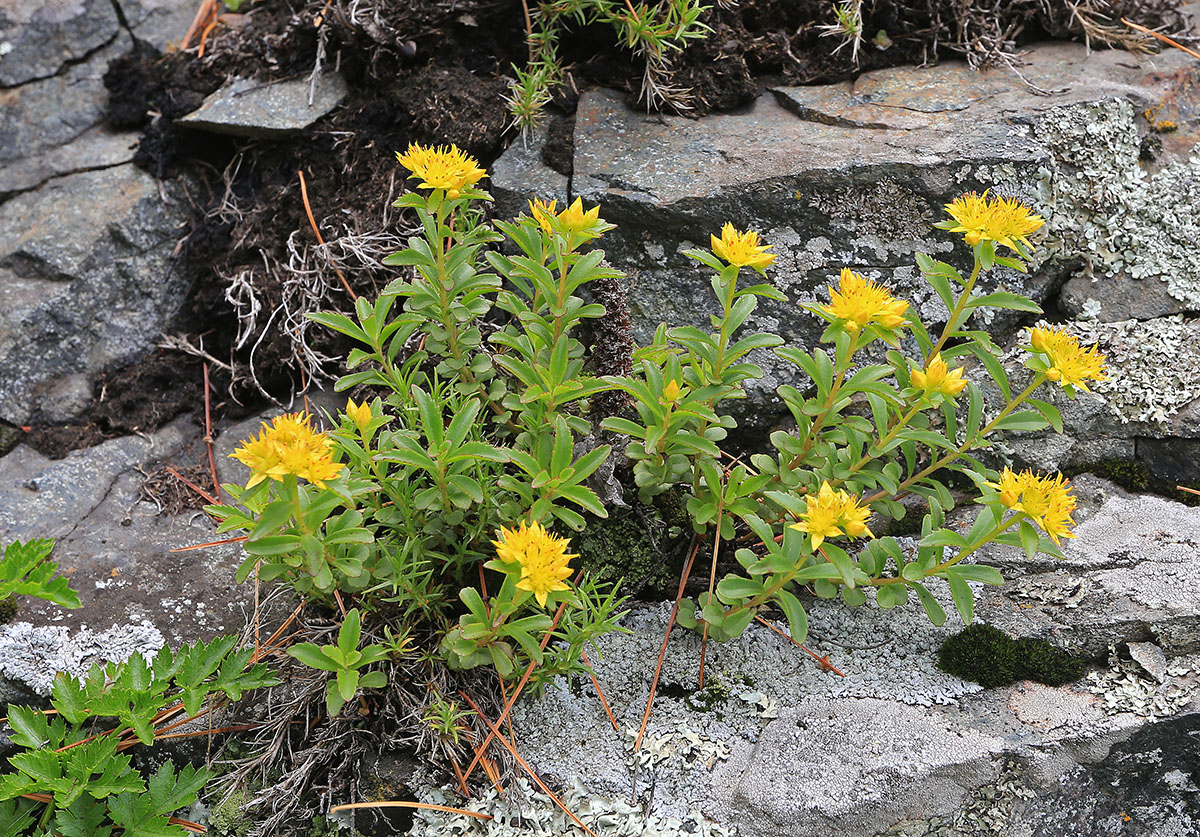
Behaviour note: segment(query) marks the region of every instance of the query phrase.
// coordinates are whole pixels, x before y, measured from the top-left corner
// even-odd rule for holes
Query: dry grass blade
[[[682,573],[678,591],[670,614],[667,623],[642,721],[633,748],[634,754],[638,751],[648,723],[671,633],[674,626],[679,604],[700,546],[700,540],[697,535],[685,567]]]
[[[532,768],[528,764],[514,747],[500,731],[497,725],[492,723],[482,712],[476,703],[465,693],[459,692],[490,730],[489,741],[493,738],[497,738],[529,776],[548,797],[565,813],[570,817],[572,821],[592,837],[599,837],[577,817],[549,788]]]
[[[1125,18],[1121,18],[1121,23],[1137,31],[1148,35],[1164,42],[1171,46],[1180,50],[1193,57],[1200,59],[1200,52],[1191,49],[1166,36],[1138,24],[1133,23]]]
[[[1177,485],[1175,489],[1197,495],[1200,495],[1200,490],[1181,485]]]
[[[458,814],[483,820],[490,820],[494,818],[490,815],[459,808],[428,803],[401,801],[381,801],[377,802],[367,802],[346,804],[334,806],[329,809],[330,814],[346,810],[369,808],[399,807],[434,810]]]

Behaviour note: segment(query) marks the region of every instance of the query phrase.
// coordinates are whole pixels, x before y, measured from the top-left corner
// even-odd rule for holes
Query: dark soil
[[[323,273],[331,290],[319,307],[347,310],[349,301],[332,271],[310,252],[315,243],[300,194],[298,172],[304,170],[313,215],[327,240],[376,234],[385,227],[385,208],[404,188],[394,155],[412,142],[457,144],[489,166],[513,137],[503,99],[511,66],[527,59],[522,0],[381,0],[366,14],[346,0],[262,0],[237,15],[227,15],[206,40],[203,58],[193,49],[161,55],[143,43],[112,63],[104,81],[110,93],[108,120],[113,127],[143,129],[136,162],[150,173],[179,183],[195,212],[178,267],[193,278],[193,292],[173,330],[203,340],[207,351],[239,370],[233,381],[217,375],[217,417],[256,409],[271,395],[284,398],[311,382],[295,343],[280,322],[263,315],[250,334],[239,334],[235,311],[224,296],[234,276],[246,280],[266,313],[284,305],[290,235],[310,270]],[[732,5],[713,4],[703,18],[713,31],[678,54],[670,84],[689,93],[673,101],[688,115],[745,106],[767,82],[812,83],[842,80],[871,69],[964,56],[978,65],[1008,60],[1024,43],[1048,37],[1082,37],[1080,18],[1061,0],[895,0],[864,3],[863,40],[856,65],[849,49],[822,32],[831,19],[828,0],[746,0]],[[351,91],[343,105],[302,135],[276,141],[240,141],[188,130],[174,124],[233,75],[270,80],[310,75],[318,61],[345,76]],[[160,352],[104,379],[87,420],[73,426],[35,429],[28,440],[53,456],[124,432],[148,431],[200,402],[198,362],[188,355]],[[594,23],[565,34],[559,46],[566,77],[551,106],[546,162],[560,172],[571,172],[574,107],[581,89],[597,84],[624,90],[635,106],[640,98],[643,66],[637,57],[615,45],[612,28]],[[1080,6],[1178,31],[1177,0],[1087,0]],[[339,265],[354,291],[371,295],[395,274],[381,268],[376,252],[341,257]],[[335,358],[348,348],[333,336],[314,328],[308,332],[308,349]]]

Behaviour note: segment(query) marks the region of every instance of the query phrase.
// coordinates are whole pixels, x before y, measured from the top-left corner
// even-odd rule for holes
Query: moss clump
[[[253,821],[239,808],[249,801],[250,795],[246,788],[239,787],[231,795],[216,806],[210,814],[208,824],[208,833],[220,837],[247,837],[253,825]]]
[[[15,597],[10,595],[0,598],[0,624],[6,623],[12,620],[16,616],[18,607]]]
[[[944,671],[987,687],[1001,686],[1020,680],[1030,680],[1052,686],[1059,686],[1078,680],[1084,673],[1084,660],[1043,640],[1028,638],[1015,639],[994,627],[977,622],[946,640],[939,649],[938,666]]]
[[[675,596],[683,559],[693,533],[685,509],[674,491],[654,498],[653,505],[644,505],[635,500],[631,508],[615,512],[605,520],[587,515],[587,528],[571,538],[571,550],[580,556],[578,566],[603,581],[613,583],[622,582],[624,593],[658,598]]]

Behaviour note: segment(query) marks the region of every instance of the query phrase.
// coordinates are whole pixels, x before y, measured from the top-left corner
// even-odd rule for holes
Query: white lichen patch
[[[27,622],[11,623],[0,628],[0,675],[27,684],[36,694],[49,695],[56,673],[65,672],[77,678],[83,678],[93,665],[111,662],[123,662],[137,652],[151,659],[165,643],[164,636],[150,623],[145,621],[138,625],[114,626],[104,632],[94,632],[86,627],[74,631],[62,626],[35,627]]]
[[[1109,668],[1087,675],[1087,689],[1100,698],[1102,708],[1108,715],[1129,712],[1151,720],[1173,716],[1186,707],[1195,696],[1194,691],[1186,687],[1179,679],[1195,673],[1194,669],[1181,660],[1176,660],[1175,665],[1168,669],[1168,677],[1161,683],[1152,677],[1134,660],[1120,658],[1115,647],[1110,646]]]
[[[410,836],[415,837],[449,837],[453,835],[477,835],[484,837],[562,837],[586,834],[548,796],[533,788],[527,780],[521,778],[501,796],[495,790],[467,803],[462,803],[439,790],[429,791],[420,801],[465,809],[491,816],[490,821],[439,811],[418,810]],[[714,823],[695,809],[681,818],[646,813],[641,805],[632,805],[619,798],[592,794],[577,781],[560,798],[573,814],[599,837],[635,837],[640,834],[658,837],[736,837],[737,831]]]
[[[1046,215],[1048,235],[1040,246],[1050,255],[1066,259],[1082,259],[1090,275],[1110,277],[1122,275],[1135,279],[1154,279],[1166,282],[1169,295],[1192,308],[1200,308],[1200,264],[1195,257],[1195,244],[1200,238],[1200,154],[1170,165],[1152,176],[1141,168],[1139,160],[1141,143],[1131,102],[1118,100],[1055,108],[1036,124],[1036,133],[1055,158],[1056,165],[1040,170],[1037,188],[1039,209]]]

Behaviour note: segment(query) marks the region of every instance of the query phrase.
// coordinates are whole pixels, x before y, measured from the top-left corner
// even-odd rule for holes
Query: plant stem
[[[878,491],[862,500],[865,505],[874,502],[890,494],[894,497],[900,496],[907,487],[917,482],[958,458],[974,447],[976,440],[986,436],[998,423],[1027,398],[1045,379],[1045,375],[1039,372],[1027,388],[1002,410],[996,417],[970,439],[966,440],[960,447],[939,458],[922,470],[900,483],[895,492]]]
[[[815,441],[827,418],[832,411],[851,360],[857,350],[858,332],[851,334],[849,348],[844,363],[838,358],[838,368],[833,383],[822,407],[822,411],[813,421],[803,440],[801,451],[788,463],[788,469],[796,469],[802,464]]]
[[[958,320],[970,298],[971,293],[980,274],[982,266],[982,262],[976,253],[972,272],[954,308],[949,317],[941,335],[937,343],[930,352],[930,360],[942,349],[954,330],[958,327]]]

